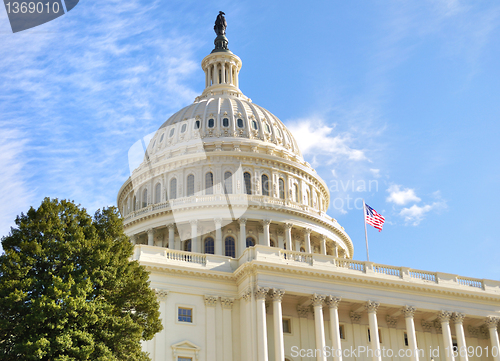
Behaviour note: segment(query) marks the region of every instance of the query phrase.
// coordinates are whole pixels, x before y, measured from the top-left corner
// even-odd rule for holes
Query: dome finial
[[[217,36],[214,42],[215,46],[214,50],[211,52],[229,52],[228,45],[228,40],[225,35],[227,26],[226,18],[224,17],[225,13],[220,10],[217,16],[214,27],[214,30]]]

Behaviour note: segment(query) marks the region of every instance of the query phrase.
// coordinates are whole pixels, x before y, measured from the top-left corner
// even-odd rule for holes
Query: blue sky
[[[135,141],[157,129],[172,113],[191,103],[204,88],[204,76],[199,63],[213,48],[213,24],[219,9],[227,13],[229,48],[241,58],[240,88],[247,96],[279,117],[295,134],[305,156],[330,187],[332,201],[328,212],[343,225],[355,244],[355,259],[366,260],[362,211],[356,208],[362,198],[388,220],[381,234],[369,226],[370,258],[372,262],[500,280],[500,247],[498,206],[500,202],[499,126],[500,112],[500,3],[453,1],[323,1],[295,4],[289,1],[217,1],[200,1],[83,0],[69,14],[31,30],[12,34],[4,9],[0,11],[1,62],[0,71],[0,235],[6,235],[16,215],[40,203],[45,196],[72,199],[92,212],[103,206],[115,204],[117,191],[129,175],[127,153]]]

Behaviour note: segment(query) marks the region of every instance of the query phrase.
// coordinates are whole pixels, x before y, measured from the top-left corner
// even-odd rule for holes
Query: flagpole
[[[366,213],[365,202],[363,198],[363,216],[364,220],[365,236],[366,246],[367,258],[368,263],[369,261],[369,253],[368,242],[367,235],[366,218]]]

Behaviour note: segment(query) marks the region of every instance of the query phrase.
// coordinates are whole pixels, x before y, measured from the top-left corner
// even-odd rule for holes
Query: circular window
[[[211,118],[208,120],[208,126],[209,128],[213,128],[214,126],[215,121],[213,120],[215,119]]]
[[[181,129],[181,133],[184,133],[186,130],[187,125],[185,124],[183,124]]]
[[[253,120],[252,122],[252,126],[254,130],[258,130],[258,126],[257,121]]]
[[[244,126],[244,124],[243,119],[239,118],[237,120],[237,124],[239,128],[243,128]]]
[[[153,148],[154,148],[156,143],[156,139],[153,143],[152,149]]]
[[[229,119],[227,118],[223,118],[223,125],[224,127],[228,127],[229,125]]]
[[[164,132],[161,136],[160,141],[161,143],[163,141],[164,137]]]
[[[172,137],[174,135],[175,129],[176,128],[172,128],[170,132],[169,137]]]

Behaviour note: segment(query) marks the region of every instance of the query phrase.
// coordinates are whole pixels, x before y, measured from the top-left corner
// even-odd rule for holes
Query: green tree
[[[2,245],[5,253],[0,256],[0,360],[68,360],[135,361],[150,360],[147,354],[141,351],[141,340],[150,340],[162,327],[159,318],[159,307],[154,291],[149,288],[148,272],[135,261],[129,261],[134,249],[122,229],[122,221],[116,208],[112,207],[97,211],[93,217],[89,216],[86,210],[69,201],[60,201],[46,198],[38,209],[31,208],[27,213],[17,217],[16,224],[8,236],[2,238]]]

